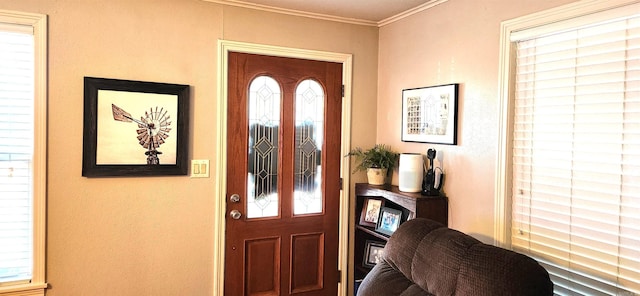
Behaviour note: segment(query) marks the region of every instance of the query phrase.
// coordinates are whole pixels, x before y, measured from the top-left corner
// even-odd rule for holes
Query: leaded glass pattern
[[[248,104],[249,126],[248,153],[247,218],[277,217],[279,213],[279,198],[277,186],[278,180],[277,170],[279,149],[278,136],[280,121],[280,115],[281,89],[279,85],[273,78],[266,76],[259,76],[252,81],[249,87],[249,97]]]
[[[325,94],[323,88],[317,81],[308,79],[298,85],[296,89],[295,108],[295,160],[294,183],[295,188],[294,197],[294,215],[306,214],[321,213],[323,208],[323,202],[321,186],[321,171],[322,155],[321,150],[323,143],[324,110]]]

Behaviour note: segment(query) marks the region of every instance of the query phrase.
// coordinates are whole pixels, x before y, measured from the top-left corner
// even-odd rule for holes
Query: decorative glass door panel
[[[248,106],[249,124],[247,196],[247,218],[253,218],[274,217],[279,215],[278,175],[279,134],[281,93],[279,84],[273,78],[266,76],[259,76],[252,81],[249,87],[249,102]]]
[[[323,201],[321,187],[322,177],[321,170],[323,137],[325,92],[320,84],[314,80],[308,79],[301,82],[296,89],[295,106],[295,161],[294,184],[295,189],[294,194],[294,215],[319,213],[323,213]]]

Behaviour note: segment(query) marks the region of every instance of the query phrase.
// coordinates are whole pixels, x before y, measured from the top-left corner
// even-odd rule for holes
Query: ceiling
[[[401,17],[423,10],[441,3],[448,0],[204,0],[207,1],[228,5],[244,7],[277,12],[339,21],[379,26],[391,21],[396,18]]]

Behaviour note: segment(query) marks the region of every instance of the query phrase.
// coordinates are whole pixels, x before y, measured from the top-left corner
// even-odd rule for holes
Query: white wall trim
[[[432,0],[423,4],[393,16],[380,21],[376,24],[380,27],[396,22],[410,16],[423,11],[434,7],[440,4],[447,2],[449,0]]]
[[[226,199],[226,171],[227,165],[226,160],[227,119],[228,52],[238,52],[296,58],[343,63],[343,83],[345,90],[342,107],[342,140],[341,147],[342,155],[346,155],[350,149],[351,125],[352,54],[347,54],[272,46],[223,40],[218,40],[218,103],[216,148],[215,183],[216,202],[214,215],[214,242],[213,247],[214,255],[213,262],[214,266],[213,295],[224,295],[224,262]],[[341,191],[340,202],[339,258],[338,267],[342,272],[341,284],[337,295],[346,295],[347,291],[348,235],[349,217],[349,162],[342,158],[340,171],[343,182],[345,188]]]
[[[400,20],[440,4],[449,1],[447,0],[432,0],[418,6],[379,21],[368,20],[342,17],[330,15],[283,8],[259,4],[245,1],[235,0],[202,0],[204,1],[233,6],[259,10],[290,15],[305,17],[324,20],[346,23],[358,25],[373,26],[381,27]]]
[[[584,0],[566,5],[502,22],[500,28],[499,85],[499,115],[498,128],[499,132],[497,153],[496,168],[494,212],[494,243],[499,246],[508,247],[510,243],[511,175],[511,168],[512,114],[513,109],[512,102],[514,67],[514,43],[511,35],[517,32],[599,12],[639,3],[640,0],[610,0],[606,1],[596,0]]]
[[[507,206],[508,192],[510,192],[510,179],[507,175],[507,171],[510,166],[510,156],[509,143],[511,140],[511,130],[510,109],[512,109],[510,102],[510,96],[512,85],[512,77],[511,60],[513,55],[512,48],[512,44],[509,40],[509,36],[510,32],[508,26],[503,22],[500,28],[501,35],[500,40],[499,67],[499,98],[498,139],[495,187],[494,191],[496,195],[494,203],[494,245],[502,247],[506,247],[509,240],[508,233],[508,215],[510,206]]]
[[[341,17],[330,15],[283,8],[282,8],[243,1],[233,0],[202,0],[204,1],[233,6],[258,10],[270,12],[311,18],[345,23],[369,26],[376,26],[379,24],[374,21],[360,19]]]

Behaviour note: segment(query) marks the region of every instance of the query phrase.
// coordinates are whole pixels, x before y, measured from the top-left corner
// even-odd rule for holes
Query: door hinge
[[[339,188],[340,190],[344,190],[343,182],[343,178],[340,178],[339,181]]]
[[[342,274],[341,270],[338,270],[338,283],[341,283],[342,275]]]
[[[345,87],[346,86],[342,85],[342,91],[341,89],[342,95],[343,99],[345,95]]]

